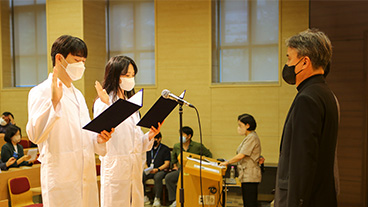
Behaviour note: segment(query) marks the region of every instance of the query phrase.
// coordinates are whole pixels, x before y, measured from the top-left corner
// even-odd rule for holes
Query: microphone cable
[[[200,136],[200,145],[201,143],[200,150],[200,170],[199,168],[200,175],[199,177],[200,181],[200,185],[201,199],[202,207],[204,207],[203,189],[202,184],[202,158],[203,150],[202,135],[202,131],[201,126],[200,117],[198,109],[194,106],[193,108],[195,109],[197,116],[199,128]]]

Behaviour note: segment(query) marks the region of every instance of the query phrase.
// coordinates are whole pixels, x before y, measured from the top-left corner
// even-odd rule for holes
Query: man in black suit
[[[307,30],[288,39],[286,42],[288,48],[287,53],[288,60],[283,69],[283,78],[289,84],[296,85],[298,92],[289,110],[285,123],[282,136],[276,184],[275,207],[294,207],[298,206],[309,207],[332,207],[337,206],[336,192],[334,176],[334,171],[335,151],[337,140],[338,122],[339,116],[337,99],[326,83],[325,78],[328,66],[331,60],[332,50],[331,42],[325,34],[317,30]]]

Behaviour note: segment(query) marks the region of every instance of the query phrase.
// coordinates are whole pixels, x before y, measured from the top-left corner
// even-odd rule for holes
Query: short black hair
[[[252,131],[255,130],[257,125],[255,120],[253,116],[249,114],[243,114],[238,116],[238,121],[240,121],[246,125],[246,124],[250,124],[249,125],[248,131]]]
[[[10,125],[6,128],[5,137],[4,135],[4,140],[9,143],[11,143],[11,139],[19,130],[21,136],[21,129],[18,127],[14,125]]]
[[[52,46],[51,50],[51,54],[53,66],[55,66],[55,58],[56,54],[61,53],[59,54],[63,55],[65,59],[69,53],[75,56],[77,56],[87,58],[88,52],[87,47],[85,43],[82,39],[68,35],[63,35],[58,38],[55,41]]]
[[[160,131],[154,138],[158,138],[156,139],[162,138],[162,135]]]
[[[14,115],[12,113],[8,112],[4,112],[2,115],[6,116],[10,116],[8,115],[12,116],[13,120],[14,119]]]
[[[188,135],[191,135],[191,139],[193,136],[193,132],[192,128],[189,127],[189,126],[185,126],[182,128],[182,132]]]

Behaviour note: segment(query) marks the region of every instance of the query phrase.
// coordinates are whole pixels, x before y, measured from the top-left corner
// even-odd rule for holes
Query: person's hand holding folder
[[[157,129],[153,126],[151,126],[148,136],[149,136],[149,140],[152,140],[160,131],[160,129],[162,125],[164,122],[163,120],[160,124],[159,122],[158,125]]]
[[[111,138],[111,134],[115,131],[115,128],[111,128],[111,130],[112,131],[108,132],[105,130],[104,130],[99,134],[97,138],[97,142],[101,144],[106,142]]]

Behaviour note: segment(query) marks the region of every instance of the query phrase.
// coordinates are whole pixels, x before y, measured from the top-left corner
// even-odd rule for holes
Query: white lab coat
[[[149,141],[148,132],[144,135],[140,127],[136,126],[140,119],[138,110],[116,127],[111,139],[106,143],[107,147],[107,154],[104,156],[100,156],[101,162],[101,207],[144,207],[144,196],[142,180],[143,165],[142,164],[145,159],[145,152],[152,148],[154,140]],[[97,99],[94,105],[94,118],[105,110],[108,106],[99,99]],[[110,103],[112,103],[112,96],[110,93]]]
[[[102,155],[106,154],[106,144],[97,144],[97,134],[82,129],[82,127],[90,121],[89,112],[82,93],[73,86],[69,89],[63,84],[63,95],[55,111],[52,105],[51,98],[51,92],[52,74],[50,74],[47,80],[35,87],[29,92],[28,103],[28,114],[27,133],[30,140],[38,145],[40,153],[39,161],[41,162],[41,181],[43,205],[47,207],[73,206],[94,207],[99,206],[95,161],[95,152]]]

